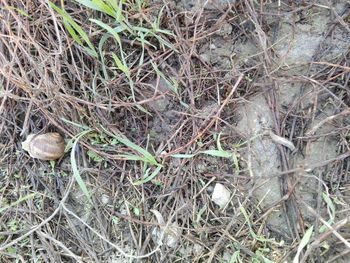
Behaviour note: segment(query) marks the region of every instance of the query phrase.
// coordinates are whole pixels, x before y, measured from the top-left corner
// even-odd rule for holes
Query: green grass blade
[[[79,124],[80,123],[76,123],[74,122],[69,120],[62,117],[60,119],[66,123],[67,123],[76,127],[83,130],[87,130],[90,129],[88,126]]]
[[[108,39],[111,36],[108,34],[104,34],[100,40],[98,46],[98,48],[101,60],[102,70],[104,75],[104,79],[107,80],[111,79],[110,78],[107,71],[107,66],[105,64],[104,52],[103,47],[105,43]]]
[[[119,142],[132,149],[136,151],[144,157],[150,163],[154,165],[158,166],[159,164],[153,155],[151,154],[145,149],[139,146],[128,139],[127,137],[123,136],[115,135],[106,130],[102,125],[101,127],[107,134],[111,136]]]
[[[142,48],[141,51],[139,62],[139,68],[136,75],[136,77],[137,79],[140,74],[143,68],[142,67],[143,63],[144,65],[144,57],[145,49],[144,34],[140,34],[140,38],[137,38],[141,43]]]
[[[130,73],[129,68],[123,63],[122,62],[114,52],[113,51],[112,56],[113,58],[119,70],[121,70],[129,79]]]
[[[115,18],[116,17],[115,12],[111,6],[109,6],[109,5],[104,2],[106,1],[100,0],[92,0],[92,2],[96,5],[105,13]]]
[[[103,12],[103,9],[102,9],[96,4],[89,0],[74,0],[77,2],[89,8],[94,10]]]
[[[217,137],[217,147],[219,151],[223,151],[223,147],[222,149],[220,138],[221,138],[221,133],[219,133]]]
[[[336,210],[335,206],[328,193],[324,192],[323,191],[322,196],[324,200],[327,205],[327,209],[330,219],[332,222],[332,224],[335,217]]]
[[[130,141],[129,139],[125,137],[126,138],[119,137],[115,137],[117,140],[125,145],[130,148],[133,149],[138,152],[146,158],[151,164],[158,165],[158,164],[154,157],[146,150]]]
[[[171,36],[175,37],[174,33],[168,30],[161,29],[157,29],[156,32],[157,33],[161,33]]]
[[[327,192],[323,192],[322,195],[323,199],[325,202],[327,206],[327,210],[329,215],[329,220],[326,222],[330,225],[334,224],[334,221],[336,210],[335,206],[328,193]],[[323,233],[329,229],[327,226],[328,225],[324,225],[320,227],[319,232],[319,233]]]
[[[232,155],[233,161],[235,168],[236,173],[239,174],[240,170],[239,163],[239,161],[236,154],[233,153]]]
[[[137,37],[136,40],[140,42],[142,46],[145,46],[145,44],[149,46],[150,47],[152,47],[155,51],[157,48],[157,47],[145,39],[146,35],[141,32],[139,32],[140,37]]]
[[[226,151],[214,150],[207,150],[199,152],[199,153],[205,154],[216,157],[231,158],[232,158],[232,153]]]
[[[155,29],[159,29],[161,21],[161,19],[163,12],[165,8],[165,4],[160,10],[158,14],[157,19],[154,21],[153,26]]]
[[[196,154],[175,154],[171,155],[172,157],[177,158],[189,159],[195,157],[198,153]]]
[[[164,45],[173,50],[176,51],[176,48],[170,43],[165,40],[156,33],[154,32],[150,29],[142,27],[136,26],[135,26],[131,28],[133,28],[133,30],[145,33],[156,38],[160,44]]]
[[[84,46],[81,40],[78,35],[77,35],[75,31],[71,26],[66,20],[67,19],[63,19],[63,23],[65,27],[71,36],[74,40],[75,41],[81,46],[84,47]]]
[[[70,156],[71,163],[73,174],[74,177],[82,191],[88,199],[91,204],[92,202],[92,201],[89,190],[88,190],[86,185],[82,178],[81,178],[79,170],[77,166],[77,164],[75,156],[75,152],[77,145],[78,141],[85,135],[91,132],[92,130],[90,129],[85,131],[84,131],[77,135],[74,140]]]
[[[152,34],[159,42],[161,44],[169,48],[175,52],[177,52],[177,51],[174,45],[173,45],[167,41],[165,40],[157,34],[153,33]]]
[[[155,171],[152,172],[152,174],[141,180],[134,182],[133,184],[137,186],[141,185],[150,181],[157,176],[162,168],[162,166],[158,166],[155,170]]]
[[[108,31],[107,32],[111,34],[117,42],[119,46],[120,53],[122,61],[123,61],[124,69],[128,68],[128,75],[127,75],[130,81],[131,81],[130,75],[129,74],[129,70],[125,61],[123,51],[122,43],[118,33],[123,32],[127,27],[123,25],[113,28],[110,26],[98,20],[94,19],[91,19],[89,20],[95,23],[104,29]],[[130,83],[131,87],[133,84],[134,83]],[[124,71],[123,72],[126,74]],[[134,99],[134,96],[133,97]]]
[[[176,85],[166,78],[163,72],[159,70],[158,66],[153,62],[151,60],[151,64],[157,75],[161,78],[167,83],[167,87],[169,87],[175,94],[179,95],[178,92]]]
[[[77,2],[91,9],[102,12],[110,16],[115,18],[116,16],[116,15],[112,8],[101,0],[92,0],[94,1],[86,0],[74,0]]]
[[[28,13],[21,9],[17,8],[13,6],[6,6],[1,8],[3,8],[3,10],[14,10],[18,12],[20,14],[30,19],[31,19],[33,18],[29,15],[28,14]]]
[[[261,241],[257,235],[255,233],[252,228],[249,216],[246,210],[243,206],[240,206],[240,210],[244,217],[249,228],[250,235],[255,239],[259,240],[260,241]]]
[[[90,49],[89,54],[95,56],[93,57],[98,57],[98,55],[95,49],[88,36],[84,31],[72,18],[66,11],[58,7],[54,4],[51,2],[49,2],[50,7],[54,9],[57,13],[61,15],[66,22],[72,27],[87,44],[89,48]],[[69,33],[71,33],[70,30]]]
[[[94,19],[88,19],[91,21],[95,23],[101,27],[106,30],[114,37],[118,44],[121,49],[121,40],[118,34],[118,31],[114,29],[110,26],[106,24],[101,21]]]
[[[105,0],[110,7],[113,8],[114,11],[118,11],[119,10],[118,1],[114,0]],[[120,2],[122,2],[121,0]]]
[[[297,252],[293,260],[293,263],[299,263],[299,257],[302,251],[308,244],[312,236],[313,232],[313,226],[311,226],[305,233],[298,247]]]
[[[120,2],[119,0],[119,5],[113,5],[115,6],[116,14],[116,18],[119,23],[123,22],[128,23],[126,19],[125,18],[122,13],[124,1],[122,0]],[[115,0],[111,0],[109,1],[113,1]],[[129,31],[130,33],[132,32],[130,31]]]
[[[122,160],[136,161],[140,161],[147,162],[148,160],[142,157],[135,155],[125,154],[121,154],[116,156],[118,158],[124,159]]]

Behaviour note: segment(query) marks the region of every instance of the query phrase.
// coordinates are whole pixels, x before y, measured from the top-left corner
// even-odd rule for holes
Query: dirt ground
[[[0,0],[0,262],[256,262],[350,262],[350,2],[343,0],[306,1],[164,0],[98,0],[52,1]],[[44,134],[56,131],[64,137],[66,146],[64,156],[53,162],[32,158],[21,143],[31,134]],[[44,142],[31,147],[46,147]]]

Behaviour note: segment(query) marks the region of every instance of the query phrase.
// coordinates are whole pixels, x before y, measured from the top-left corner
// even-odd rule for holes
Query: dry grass
[[[112,37],[101,40],[108,32],[88,19],[92,17],[113,27],[115,19],[101,12],[92,10],[72,1],[53,1],[59,7],[65,2],[64,9],[88,36],[97,53],[97,57],[92,56],[87,42],[77,43],[68,32],[61,16],[44,1],[3,0],[0,16],[0,214],[0,262],[118,262],[226,262],[224,257],[231,256],[231,262],[279,262],[294,255],[306,229],[313,222],[304,222],[300,213],[290,217],[291,233],[290,240],[271,232],[266,223],[266,215],[281,204],[273,204],[269,211],[262,211],[253,198],[254,182],[243,159],[239,160],[239,170],[234,170],[233,160],[204,155],[183,159],[171,157],[178,153],[187,154],[216,148],[216,137],[221,132],[222,147],[238,155],[246,150],[247,145],[234,149],[233,145],[250,139],[235,130],[235,110],[254,94],[265,93],[271,103],[271,108],[276,109],[276,76],[273,51],[265,33],[267,25],[257,6],[251,1],[245,1],[222,12],[198,10],[194,13],[179,12],[173,2],[150,4],[140,1],[128,1],[123,7],[123,13],[134,33],[126,31],[119,33],[120,43]],[[348,107],[350,103],[349,80],[349,49],[342,56],[326,62],[310,65],[310,75],[289,77],[291,82],[301,80],[319,87],[336,86],[332,91],[317,89],[315,98],[330,92],[341,116],[334,116],[344,122],[331,133],[339,139],[339,158],[314,165],[329,172],[321,181],[329,186],[338,201],[333,229],[313,236],[302,260],[322,254],[326,242],[339,242],[339,252],[335,247],[329,258],[348,253],[350,248],[345,241],[349,239],[348,225],[349,217],[349,135]],[[197,49],[214,34],[226,20],[231,23],[237,39],[252,38],[262,51],[253,60],[254,64],[231,65],[230,69],[221,69],[204,62]],[[58,131],[68,140],[88,129],[92,131],[79,140],[75,155],[78,169],[92,199],[91,204],[76,183],[68,154],[56,163],[33,160],[21,148],[21,142],[31,133]],[[308,112],[301,109],[302,97],[293,108],[275,112],[276,126],[283,136],[295,138],[300,149],[315,137],[303,134],[317,111],[317,107]],[[302,200],[296,200],[292,193],[297,181],[291,175],[300,169],[287,165],[291,153],[281,148],[281,157],[285,166],[281,167],[281,184],[285,191],[280,203],[285,205],[287,213],[298,210]],[[175,247],[159,245],[151,238],[154,227],[169,227],[174,221],[181,234]],[[231,204],[225,209],[219,209],[211,200],[210,186],[213,181],[223,183],[232,193]],[[156,159],[157,164],[143,160],[132,161],[122,155],[145,157],[141,152],[117,140],[125,136]],[[158,166],[162,168],[152,181],[139,185],[134,183],[156,170]],[[155,101],[160,98],[166,98],[167,107],[171,107],[171,115],[164,114]],[[143,29],[152,29],[152,23],[158,19],[160,31],[141,37]],[[160,86],[162,73],[172,85],[172,89]],[[121,54],[125,55],[125,71],[113,58],[113,53],[122,61]],[[157,222],[151,210],[157,210],[166,222]],[[321,199],[318,207],[310,208],[315,215],[320,215]],[[317,216],[315,228],[319,227],[323,219]],[[255,83],[256,78],[270,85]],[[335,239],[334,233],[340,235],[344,240]],[[159,88],[154,89],[151,83],[159,83]],[[250,30],[248,24],[255,27],[257,31]],[[290,6],[290,12],[299,7]]]

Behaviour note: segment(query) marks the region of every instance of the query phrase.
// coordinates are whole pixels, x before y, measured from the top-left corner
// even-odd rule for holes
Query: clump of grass
[[[49,2],[49,5],[58,13],[62,16],[65,27],[71,36],[83,49],[87,51],[87,53],[94,57],[98,58],[98,55],[93,44],[91,42],[89,38],[89,37],[78,23],[74,21],[74,19],[63,9],[58,7],[54,4],[51,2]],[[83,41],[89,46],[86,47],[83,42]]]
[[[150,28],[143,25],[135,25],[131,23],[123,13],[123,1],[112,1],[96,0],[92,1],[84,0],[75,0],[80,4],[86,8],[100,12],[110,18],[108,24],[99,19],[91,18],[88,20],[97,25],[107,32],[101,39],[99,43],[99,58],[102,64],[105,78],[109,79],[105,62],[105,56],[104,47],[108,38],[113,38],[117,44],[119,52],[118,55],[112,52],[112,57],[118,70],[125,74],[129,84],[133,101],[136,103],[134,82],[131,73],[131,68],[125,59],[129,54],[126,53],[122,42],[121,35],[125,36],[132,41],[138,41],[141,45],[142,49],[138,64],[142,67],[144,60],[145,48],[150,46],[153,50],[158,48],[150,42],[153,39],[157,40],[158,44],[164,48],[169,48],[176,51],[175,47],[167,40],[162,35],[173,37],[174,39],[175,36],[171,31],[167,30],[161,29],[160,24],[160,19],[163,13],[164,7],[160,10],[157,18],[152,23]],[[57,6],[50,2],[51,7],[62,16],[65,27],[75,41],[92,56],[97,58],[98,54],[95,48],[92,44],[88,36],[84,31],[64,9]],[[144,112],[147,112],[141,105],[138,104],[135,106]],[[84,44],[83,40],[88,46],[87,48]],[[140,2],[137,7],[141,7]]]

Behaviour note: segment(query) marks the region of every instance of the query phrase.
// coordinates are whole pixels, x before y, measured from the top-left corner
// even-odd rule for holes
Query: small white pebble
[[[232,27],[229,23],[225,23],[225,25],[224,23],[220,29],[219,34],[223,36],[226,36],[231,34],[232,32]]]
[[[101,199],[102,204],[106,205],[109,204],[110,199],[108,195],[106,194],[102,194]]]
[[[197,244],[194,244],[193,249],[193,254],[197,256],[201,254],[204,250],[204,249],[201,245]]]
[[[214,188],[214,190],[212,196],[212,201],[218,205],[219,205],[221,209],[223,207],[229,202],[231,194],[230,191],[225,188],[222,184],[218,183],[217,183]]]
[[[212,186],[208,186],[206,189],[208,193],[212,193],[214,189],[214,187]]]
[[[153,229],[152,233],[152,237],[154,242],[159,245],[163,245],[164,244],[169,247],[172,248],[176,248],[178,244],[180,237],[182,233],[181,229],[180,229],[178,224],[176,222],[172,224],[166,229],[161,229],[157,227]]]

